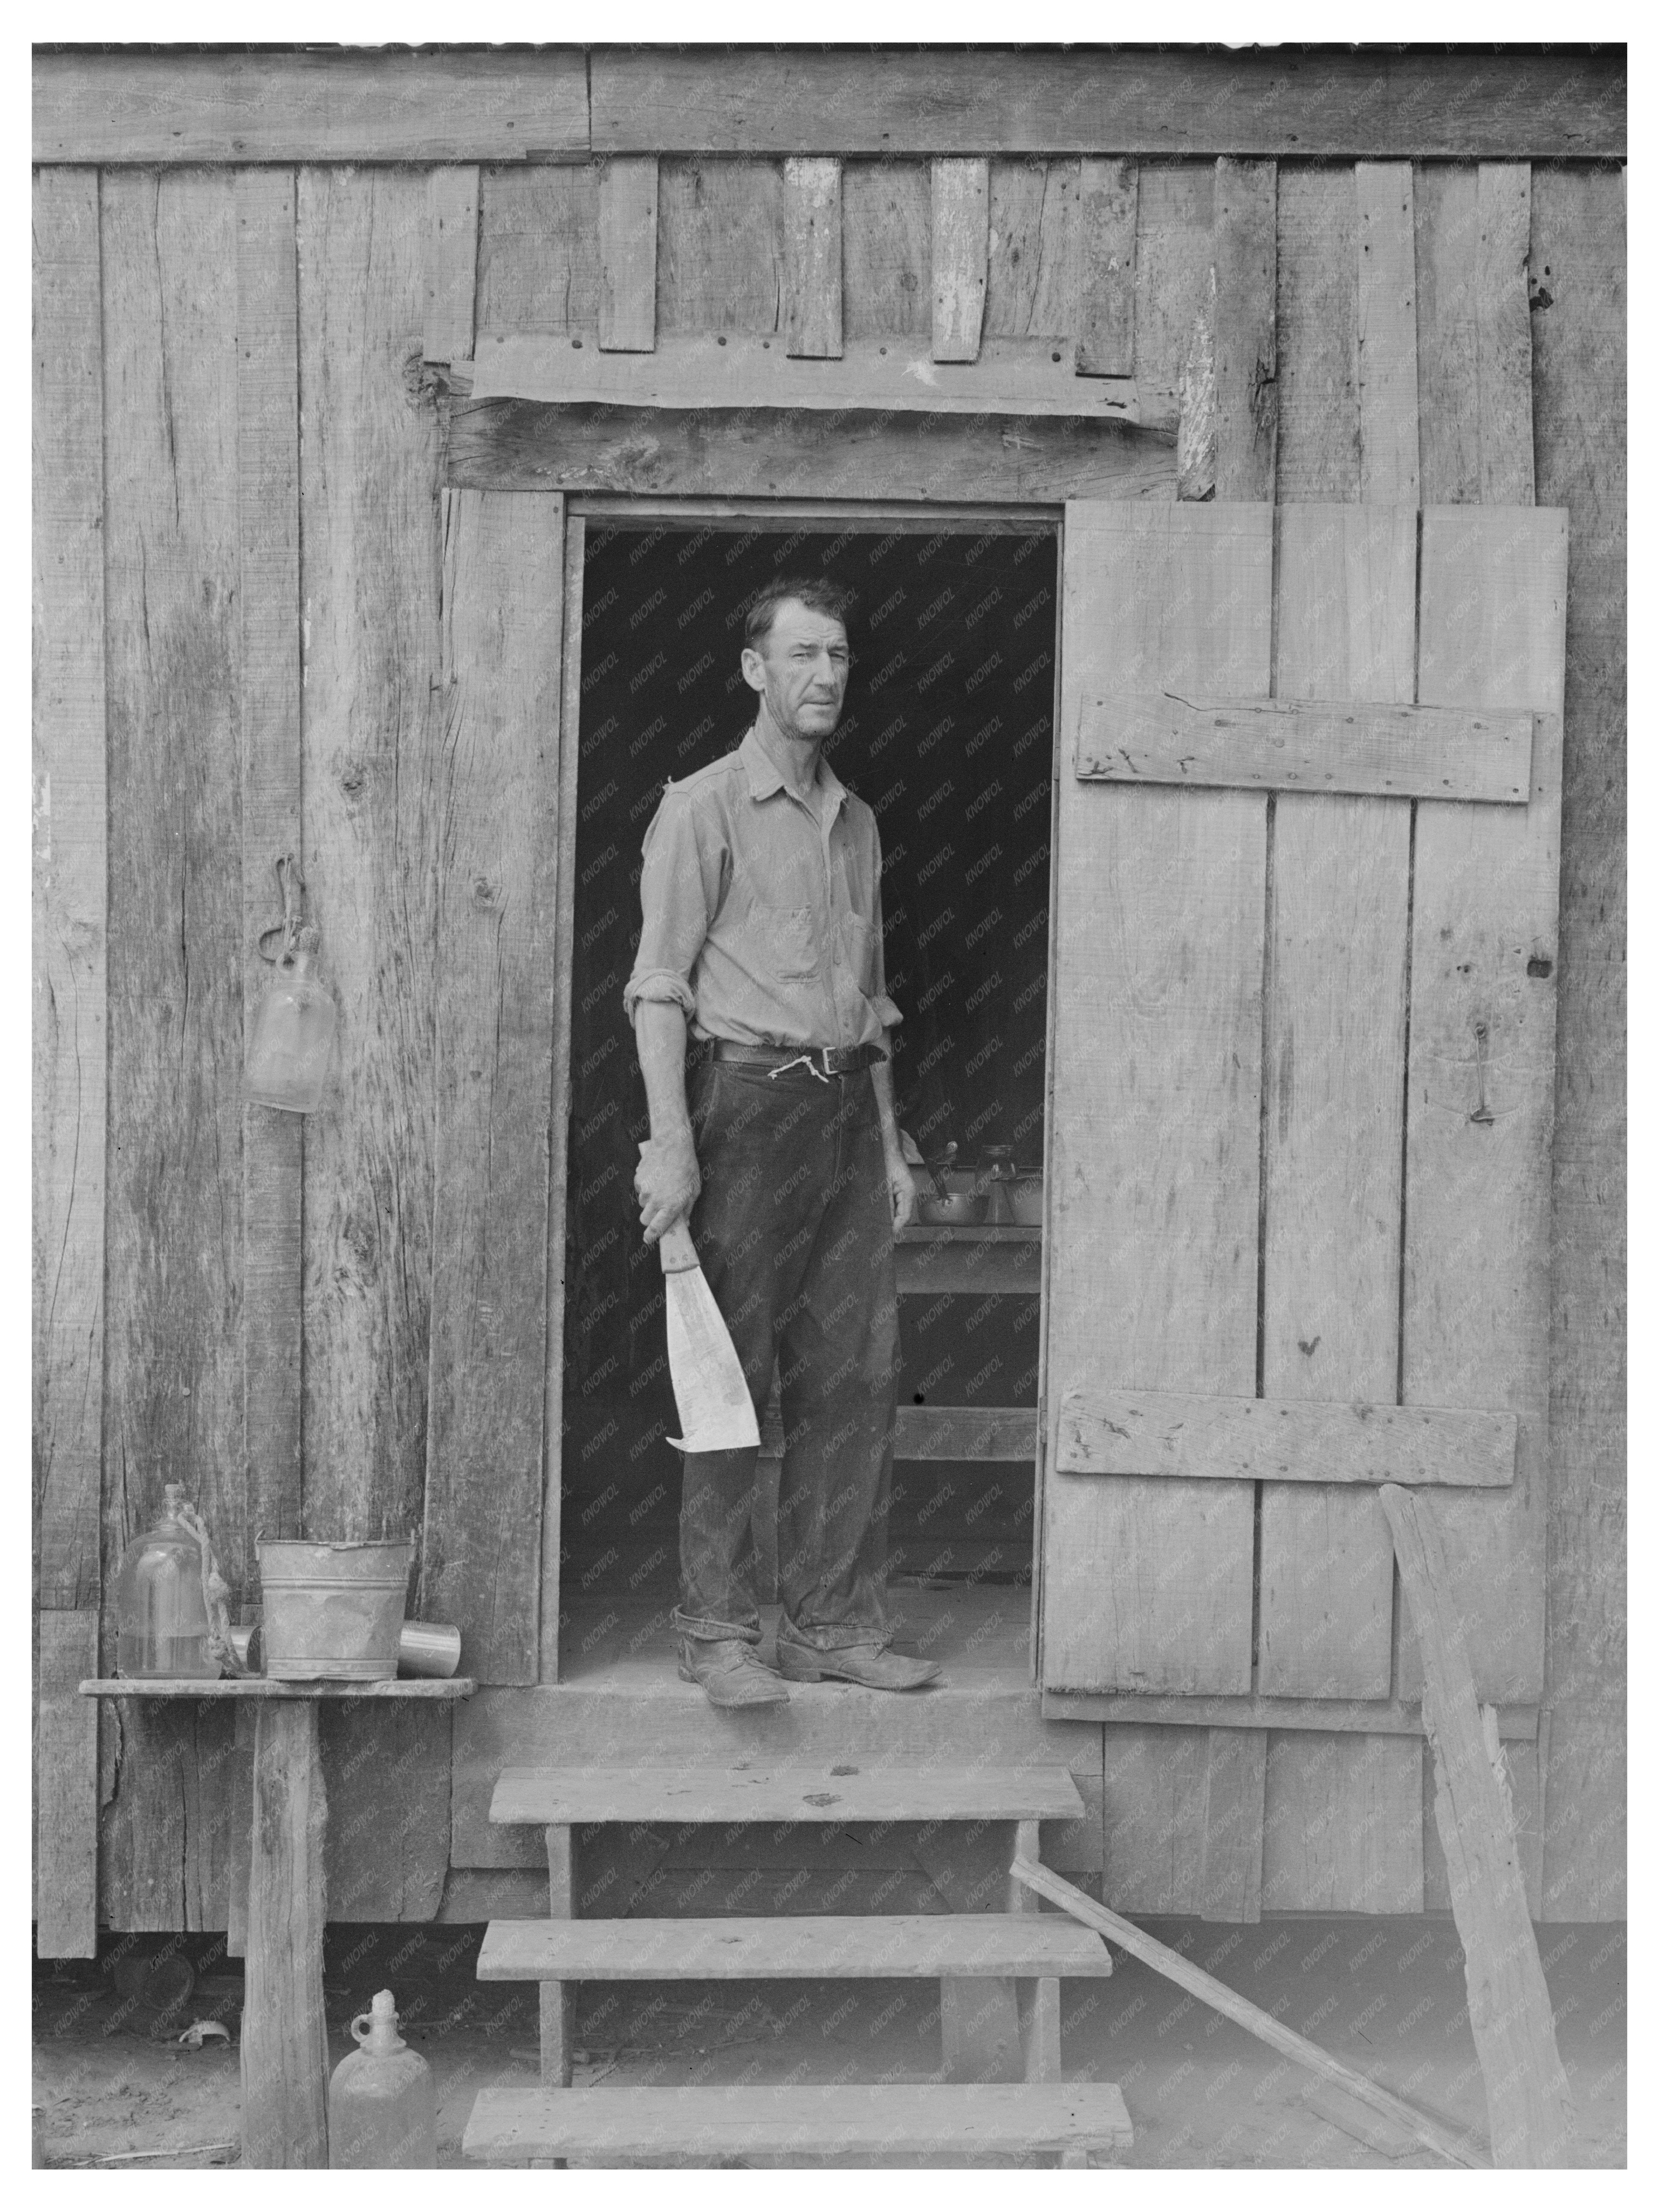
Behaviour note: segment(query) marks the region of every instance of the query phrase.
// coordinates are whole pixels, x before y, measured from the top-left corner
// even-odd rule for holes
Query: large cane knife
[[[694,1453],[757,1447],[760,1439],[753,1404],[732,1339],[702,1272],[687,1224],[683,1220],[665,1232],[659,1242],[664,1274],[670,1371],[683,1437],[667,1440],[678,1449]]]

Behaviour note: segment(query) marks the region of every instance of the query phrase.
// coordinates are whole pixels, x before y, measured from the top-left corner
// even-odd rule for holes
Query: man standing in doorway
[[[893,1237],[915,1211],[895,1115],[885,1033],[902,1018],[884,988],[877,823],[870,807],[844,787],[822,753],[842,714],[850,666],[844,591],[827,579],[782,578],[757,597],[748,616],[741,671],[759,700],[756,721],[735,750],[666,789],[643,841],[642,937],[624,994],[648,1097],[651,1132],[635,1179],[647,1243],[684,1218],[759,1409],[778,1361],[785,1437],[778,1518],[778,1672],[761,1662],[750,1522],[757,1450],[684,1454],[681,1521],[679,1671],[722,1708],[787,1701],[782,1680],[831,1679],[895,1691],[933,1681],[939,1666],[890,1650],[884,1589],[898,1350]],[[708,1049],[685,1080],[686,1026]]]

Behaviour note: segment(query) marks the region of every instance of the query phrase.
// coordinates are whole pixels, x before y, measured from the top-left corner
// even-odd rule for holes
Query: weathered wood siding
[[[551,1012],[526,981],[553,907],[529,856],[513,848],[509,884],[480,859],[495,750],[556,809],[556,640],[544,641],[536,740],[486,690],[466,697],[452,641],[483,636],[465,537],[446,569],[444,407],[453,482],[467,411],[441,397],[422,361],[467,331],[599,330],[606,285],[600,161],[658,147],[653,328],[781,332],[801,264],[787,155],[839,156],[843,343],[933,328],[932,152],[987,160],[988,224],[981,334],[1075,337],[1087,323],[1119,349],[1146,398],[1183,407],[1182,479],[1189,491],[1281,501],[1474,501],[1528,495],[1571,508],[1547,1458],[1545,1724],[1510,1750],[1538,1889],[1555,1917],[1623,1910],[1624,179],[1617,168],[1539,163],[1527,207],[1490,202],[1523,251],[1530,313],[1483,331],[1476,168],[1411,153],[1504,153],[1465,138],[1413,145],[1401,122],[1349,147],[1389,158],[1357,178],[1352,161],[1230,161],[1183,110],[1182,159],[1012,90],[993,141],[871,141],[908,101],[902,70],[855,131],[803,136],[810,77],[792,68],[784,140],[707,151],[706,116],[666,68],[595,57],[590,131],[566,72],[544,97],[553,164],[526,163],[521,143],[430,139],[360,149],[428,167],[305,163],[318,143],[246,149],[280,166],[131,167],[180,155],[221,164],[210,91],[185,101],[195,137],[36,176],[36,1524],[40,1605],[40,1746],[55,1777],[40,1799],[54,1881],[40,1893],[46,1948],[89,1949],[94,1893],[86,1822],[94,1729],[69,1680],[100,1637],[125,1539],[155,1512],[163,1477],[185,1480],[210,1519],[233,1580],[246,1589],[260,1527],[311,1534],[426,1530],[425,1593],[462,1621],[469,1665],[507,1686],[551,1674],[536,1577],[543,1479],[558,1469],[542,1431]],[[1104,1724],[1104,1860],[1114,1902],[1141,1910],[1401,1909],[1444,1893],[1413,1740],[1251,1731],[1250,1755],[1200,1727]],[[105,1717],[97,1915],[118,1926],[225,1926],[245,1757],[228,1718]],[[295,836],[341,1012],[341,1074],[325,1109],[286,1138],[245,1115],[239,1094],[255,918],[277,919],[274,847]],[[372,1751],[345,1723],[324,1751],[335,1816],[356,1840],[396,1806],[399,1843],[377,1860],[343,1846],[330,1872],[355,1917],[424,1917],[436,1911],[450,1847],[447,1717]],[[588,481],[635,489],[867,489],[901,433],[623,422],[593,447]],[[976,498],[987,487],[1059,502],[1069,491],[1169,498],[1176,487],[1169,447],[1121,441],[1108,463],[1063,424],[946,430],[910,439],[910,474],[890,488]],[[489,521],[475,574],[556,592],[557,526]],[[484,1532],[471,1516],[485,1470],[442,1442],[489,1404],[514,1510]],[[457,1143],[504,1128],[511,1157],[485,1184],[439,1190]],[[1401,280],[1415,285],[1418,426],[1398,406]],[[513,433],[526,484],[553,483],[540,430],[520,414]],[[1529,385],[1531,441],[1515,413],[1482,415],[1479,395]],[[1126,236],[1131,254],[1103,307],[1096,244]],[[1376,1528],[1352,1510],[1356,1588],[1378,1570]],[[295,1355],[264,1366],[244,1339],[285,1325]],[[1415,210],[1410,254],[1387,221],[1407,175]],[[1238,140],[1241,155],[1290,155],[1282,136]],[[507,1020],[500,1042],[477,995],[497,989]],[[489,129],[518,127],[481,76]],[[469,1102],[475,1081],[501,1085],[489,1114]]]

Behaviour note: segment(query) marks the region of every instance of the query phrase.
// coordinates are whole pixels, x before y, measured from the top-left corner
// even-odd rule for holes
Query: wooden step
[[[602,1823],[833,1823],[947,1820],[1078,1820],[1085,1809],[1071,1772],[1063,1765],[929,1767],[899,1764],[864,1767],[845,1764],[828,1768],[790,1765],[508,1768],[499,1775],[489,1807],[492,1824],[583,1826]]]
[[[1105,1977],[1111,1972],[1109,1953],[1097,1935],[1060,1915],[973,1913],[965,1915],[638,1920],[495,1920],[488,1927],[476,1970],[480,1979],[494,1981]]]
[[[1120,2150],[1133,2145],[1133,2130],[1118,2087],[1110,2083],[986,2085],[801,2084],[786,2087],[615,2087],[588,2089],[483,2088],[474,2103],[462,2143],[465,2156],[497,2163],[548,2158],[705,2164],[735,2156],[779,2158],[939,2155],[958,2166],[989,2155]]]

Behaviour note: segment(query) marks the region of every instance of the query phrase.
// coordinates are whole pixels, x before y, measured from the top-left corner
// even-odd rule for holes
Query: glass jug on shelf
[[[1013,1146],[998,1145],[985,1147],[981,1154],[980,1181],[988,1197],[986,1218],[988,1224],[1009,1225],[1015,1219],[1011,1194],[1017,1175]]]
[[[200,1544],[179,1516],[188,1510],[182,1485],[166,1485],[163,1516],[155,1528],[133,1539],[124,1557],[116,1589],[118,1674],[131,1679],[218,1679],[221,1663],[211,1650]]]
[[[319,939],[316,927],[308,925],[299,929],[292,954],[283,956],[278,973],[257,1009],[246,1066],[246,1094],[250,1102],[290,1112],[308,1113],[318,1108],[329,1067],[337,1012],[331,995],[313,969]]]

